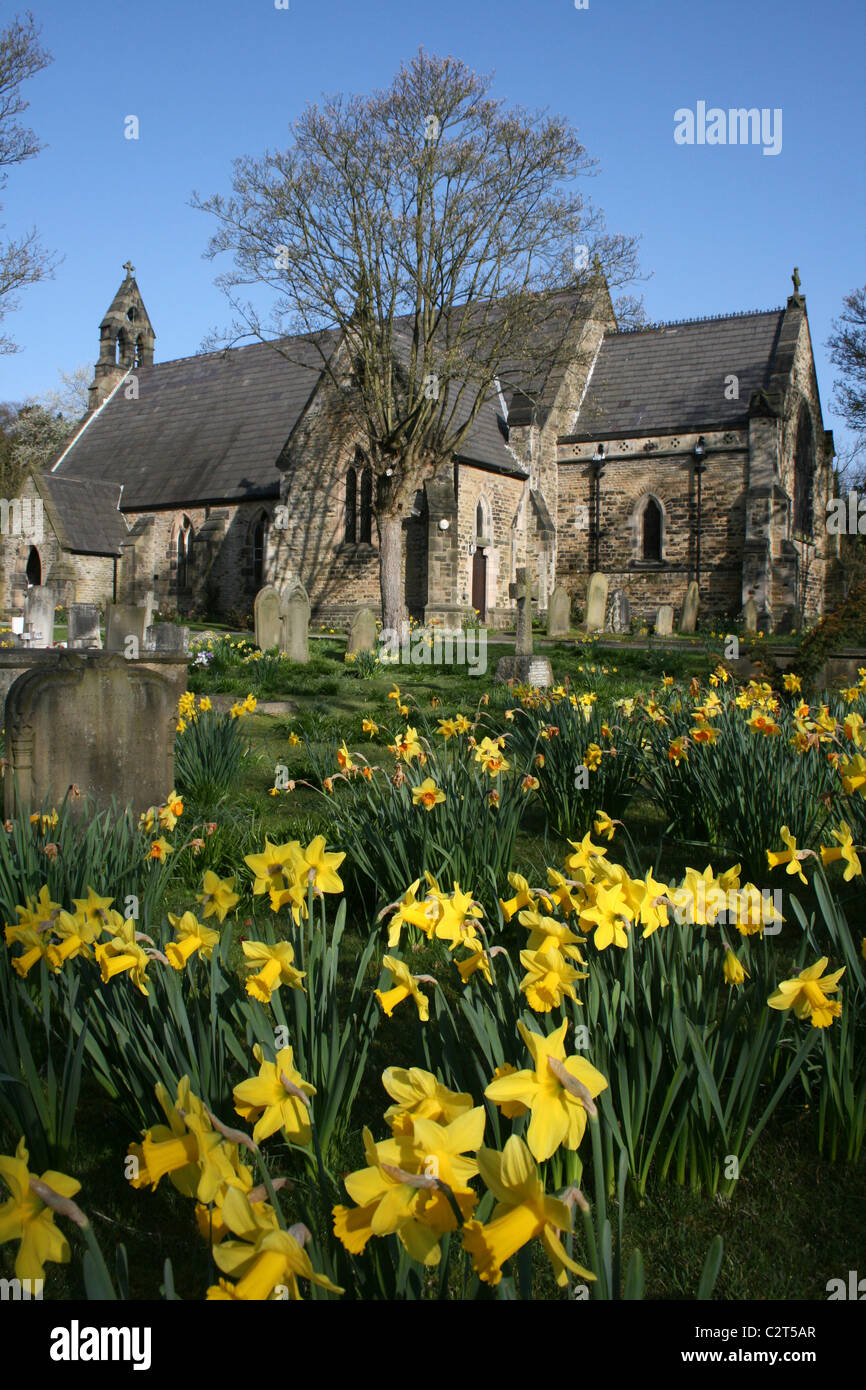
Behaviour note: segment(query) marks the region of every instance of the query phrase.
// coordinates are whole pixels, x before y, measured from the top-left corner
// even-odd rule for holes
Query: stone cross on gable
[[[124,264],[122,268],[127,272],[127,278],[131,278],[134,274],[135,268],[128,259]]]
[[[799,268],[795,267],[792,277],[791,276],[795,294],[799,293],[801,282],[798,269]]]

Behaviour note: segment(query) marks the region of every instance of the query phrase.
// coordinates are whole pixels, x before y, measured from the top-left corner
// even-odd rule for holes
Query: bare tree
[[[843,313],[832,325],[833,331],[827,343],[831,351],[831,362],[840,369],[841,375],[835,382],[835,405],[854,437],[853,445],[846,448],[840,459],[839,469],[850,476],[857,461],[861,460],[866,443],[866,285],[845,296]]]
[[[573,180],[595,169],[574,129],[562,118],[505,106],[488,95],[491,78],[477,75],[457,60],[420,53],[400,70],[389,90],[365,96],[331,97],[307,108],[294,126],[291,148],[235,161],[232,196],[191,200],[220,223],[206,254],[232,253],[235,268],[217,279],[234,309],[233,336],[305,335],[352,415],[376,480],[376,508],[384,621],[394,627],[402,613],[401,527],[419,489],[456,455],[497,383],[531,396],[555,363],[573,353],[579,302],[606,282],[616,288],[636,279],[636,239],[606,232],[603,217],[573,188]],[[238,296],[243,286],[268,287],[276,296],[266,321],[254,301]],[[641,313],[630,298],[621,305],[627,319]],[[274,343],[290,359],[293,343]]]
[[[16,17],[0,34],[0,191],[4,188],[8,179],[6,169],[36,156],[43,147],[32,130],[22,126],[16,119],[30,104],[22,98],[20,89],[23,82],[49,65],[54,60],[39,44],[39,33],[32,14]],[[39,243],[37,233],[34,229],[7,240],[0,240],[0,321],[19,305],[18,295],[22,289],[50,277],[55,266],[52,259]],[[18,351],[17,347],[9,337],[0,334],[0,354]]]

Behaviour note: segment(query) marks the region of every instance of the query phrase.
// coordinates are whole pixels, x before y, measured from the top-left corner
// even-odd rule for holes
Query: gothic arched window
[[[263,512],[253,526],[252,540],[253,583],[256,590],[261,588],[264,581],[265,559],[268,524],[267,515]]]
[[[350,467],[347,471],[346,480],[345,503],[345,544],[355,544],[357,539],[357,475],[354,467]]]
[[[191,549],[193,537],[192,527],[189,518],[184,516],[182,528],[178,531],[176,547],[177,568],[176,573],[177,586],[178,590],[186,589],[190,581],[191,558]]]
[[[360,508],[359,541],[363,544],[372,544],[373,490],[373,475],[371,466],[365,466],[361,474],[360,497]]]
[[[641,523],[641,558],[645,561],[651,561],[660,562],[662,558],[662,513],[660,505],[654,498],[649,498],[644,508]]]
[[[140,334],[135,341],[134,360],[134,367],[139,368],[142,364],[142,339]]]
[[[123,365],[125,357],[125,340],[123,332],[119,331],[116,337],[115,346],[115,365]]]
[[[808,536],[812,535],[814,523],[814,485],[815,465],[813,431],[810,413],[806,405],[802,403],[798,420],[794,457],[794,505],[793,526],[795,531]]]
[[[31,545],[26,565],[26,577],[28,586],[35,586],[41,584],[41,560],[38,551],[35,546]]]

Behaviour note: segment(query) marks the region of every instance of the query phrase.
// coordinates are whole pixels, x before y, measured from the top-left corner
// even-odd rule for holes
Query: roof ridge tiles
[[[671,327],[689,324],[716,322],[724,320],[734,320],[750,317],[756,317],[768,314],[785,312],[782,305],[764,309],[756,309],[673,320],[666,320],[620,329],[613,333],[605,333],[605,339],[636,335],[642,333],[658,331]]]

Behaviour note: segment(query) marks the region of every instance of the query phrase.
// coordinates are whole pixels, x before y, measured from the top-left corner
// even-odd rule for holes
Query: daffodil
[[[141,947],[136,939],[135,920],[128,920],[115,929],[115,934],[107,942],[97,944],[93,949],[100,968],[102,982],[106,983],[116,975],[122,973],[129,973],[132,980],[142,994],[148,995],[149,991],[146,987],[146,970],[150,960],[145,950]]]
[[[382,1082],[385,1090],[395,1103],[386,1110],[384,1117],[394,1133],[407,1131],[407,1123],[417,1118],[431,1119],[441,1124],[449,1124],[460,1115],[473,1108],[473,1098],[470,1094],[454,1092],[446,1087],[431,1073],[416,1067],[407,1069],[391,1066],[382,1073]]]
[[[558,949],[550,949],[544,952],[521,951],[520,963],[527,972],[520,984],[520,990],[525,994],[530,1008],[537,1012],[548,1012],[560,1006],[565,995],[578,1002],[574,985],[575,980],[588,978],[586,973],[576,971]]]
[[[330,894],[343,892],[343,883],[336,871],[346,857],[345,852],[327,852],[325,848],[326,838],[320,835],[314,838],[303,851],[302,862],[299,867],[299,876],[302,880],[312,883],[314,894],[320,896],[326,893]]]
[[[862,875],[861,863],[855,849],[851,829],[843,819],[840,823],[839,829],[831,831],[832,837],[837,841],[839,848],[821,848],[821,858],[824,865],[843,859],[846,865],[843,876],[846,882],[850,881],[853,877]]]
[[[840,1016],[842,1011],[842,1002],[827,999],[827,994],[835,992],[838,988],[838,981],[845,972],[845,967],[824,977],[823,972],[828,963],[828,957],[822,957],[813,965],[800,972],[799,976],[782,982],[767,1001],[770,1007],[779,1010],[793,1009],[798,1018],[803,1019],[809,1016],[814,1027],[826,1027],[831,1025],[834,1018]]]
[[[589,1062],[576,1055],[565,1057],[564,1039],[568,1024],[566,1020],[551,1034],[546,1037],[531,1031],[518,1021],[518,1029],[532,1057],[534,1070],[516,1071],[492,1081],[485,1091],[485,1096],[496,1104],[516,1102],[530,1110],[531,1118],[526,1138],[530,1151],[539,1162],[546,1160],[562,1145],[569,1149],[577,1149],[584,1134],[587,1116],[584,1090],[593,1099],[607,1088],[607,1080]]]
[[[409,925],[420,927],[429,937],[439,914],[438,904],[432,899],[419,899],[416,895],[421,880],[416,879],[410,886],[399,903],[393,905],[396,909],[389,922],[388,948],[395,948],[399,943],[402,926]]]
[[[781,839],[788,848],[784,851],[766,851],[769,868],[772,869],[783,864],[787,865],[786,870],[787,875],[797,875],[805,885],[807,880],[800,866],[800,861],[807,855],[807,851],[798,850],[796,841],[787,826],[782,826],[780,833]]]
[[[515,896],[507,901],[500,899],[500,905],[506,921],[510,921],[515,914],[522,908],[530,908],[535,907],[536,901],[526,879],[517,873],[508,873],[508,882],[515,891]]]
[[[581,909],[578,920],[588,929],[595,925],[594,946],[601,951],[613,944],[623,949],[627,948],[629,939],[626,929],[634,919],[635,911],[628,901],[622,883],[615,883],[610,886],[599,886],[594,903]]]
[[[294,881],[297,876],[297,868],[303,859],[303,854],[299,841],[295,840],[279,845],[272,844],[266,836],[264,851],[260,854],[246,855],[244,861],[254,874],[253,895],[269,892],[271,888],[282,888],[286,881]]]
[[[490,1222],[483,1225],[472,1219],[463,1228],[463,1246],[472,1259],[475,1271],[483,1282],[493,1285],[500,1283],[504,1263],[533,1238],[540,1238],[553,1267],[556,1282],[561,1287],[567,1285],[568,1271],[593,1282],[595,1276],[570,1258],[560,1238],[560,1231],[571,1229],[571,1211],[564,1202],[546,1195],[534,1161],[526,1144],[518,1136],[510,1136],[501,1152],[481,1148],[477,1157],[479,1170],[485,1183],[497,1200]]]
[[[419,988],[416,977],[412,975],[406,964],[395,957],[387,955],[383,957],[383,967],[391,973],[391,988],[385,991],[374,991],[386,1015],[390,1018],[397,1004],[410,997],[414,999],[420,1021],[425,1022],[429,1020],[429,1000]]]
[[[432,811],[436,805],[445,801],[445,794],[436,784],[432,778],[428,777],[412,790],[413,805],[421,806],[428,812]]]
[[[196,895],[196,901],[203,904],[203,918],[216,915],[221,924],[224,920],[225,916],[240,899],[240,895],[234,891],[234,876],[222,879],[212,870],[206,870],[203,877],[203,892]]]
[[[733,952],[729,950],[726,953],[723,968],[724,978],[729,986],[738,986],[742,984],[748,973]]]
[[[303,981],[306,972],[300,972],[292,965],[294,950],[290,942],[278,942],[273,945],[261,942],[243,941],[242,948],[247,960],[246,969],[252,973],[246,983],[246,992],[262,1003],[269,1003],[273,990],[283,985],[304,991]]]
[[[301,1297],[298,1280],[302,1278],[332,1293],[341,1294],[344,1290],[315,1270],[300,1240],[301,1228],[292,1228],[297,1234],[277,1228],[270,1222],[268,1214],[260,1215],[244,1193],[232,1188],[225,1196],[221,1216],[231,1232],[241,1238],[235,1241],[224,1240],[213,1248],[213,1258],[220,1270],[238,1278],[235,1285],[221,1279],[207,1290],[206,1299],[210,1301],[264,1301],[270,1299],[278,1288],[286,1290],[288,1301],[299,1301]]]
[[[29,1156],[25,1141],[21,1137],[14,1156],[0,1155],[0,1176],[10,1192],[10,1198],[0,1206],[0,1244],[16,1240],[19,1244],[14,1267],[16,1278],[20,1280],[44,1280],[46,1263],[68,1263],[71,1256],[67,1239],[54,1224],[54,1212],[30,1186],[31,1177],[37,1177],[29,1172]],[[80,1183],[73,1178],[49,1169],[38,1180],[64,1198],[71,1198],[80,1191]]]
[[[530,952],[543,952],[553,948],[561,951],[563,955],[580,964],[584,963],[579,950],[580,938],[565,924],[550,916],[542,914],[537,908],[529,908],[521,911],[517,920],[530,932],[526,948]]]
[[[165,954],[171,966],[177,970],[182,970],[188,961],[197,951],[206,959],[210,959],[214,947],[219,941],[219,932],[206,927],[199,923],[191,911],[186,911],[179,917],[169,912],[168,917],[178,939],[166,945]]]
[[[255,1121],[253,1140],[258,1143],[282,1129],[288,1138],[299,1145],[309,1145],[312,1136],[307,1098],[316,1094],[316,1089],[302,1078],[293,1063],[293,1048],[287,1047],[278,1051],[274,1063],[263,1060],[262,1046],[255,1044],[253,1053],[260,1065],[258,1077],[245,1080],[234,1087],[235,1110],[245,1119]]]

